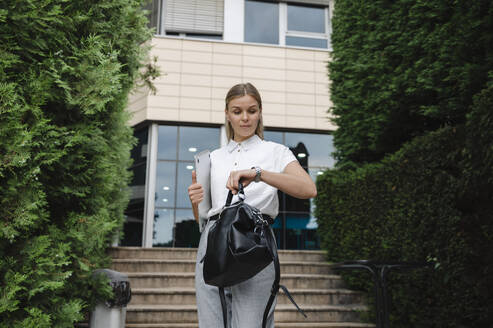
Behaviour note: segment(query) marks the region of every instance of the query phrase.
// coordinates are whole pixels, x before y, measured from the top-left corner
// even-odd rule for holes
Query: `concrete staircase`
[[[182,248],[156,248],[148,249],[136,247],[118,247],[109,250],[113,260],[112,269],[129,274],[132,291],[132,299],[127,308],[126,328],[198,328],[194,283],[196,249]],[[300,315],[281,290],[276,308],[275,317],[277,328],[328,327],[346,328],[353,327],[374,327],[374,325],[360,323],[360,313],[367,310],[359,293],[345,289],[341,277],[332,273],[324,259],[324,253],[320,251],[297,251],[279,250],[281,266],[281,284],[286,285],[297,302],[307,315],[307,319]]]

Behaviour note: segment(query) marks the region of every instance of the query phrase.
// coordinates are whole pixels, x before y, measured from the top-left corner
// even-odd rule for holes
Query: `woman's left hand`
[[[254,181],[256,176],[256,172],[255,169],[247,169],[245,170],[231,171],[230,175],[227,182],[226,187],[227,189],[232,191],[233,195],[238,193],[239,186],[238,185],[239,181],[241,181],[243,185],[244,188],[249,185],[252,181]]]

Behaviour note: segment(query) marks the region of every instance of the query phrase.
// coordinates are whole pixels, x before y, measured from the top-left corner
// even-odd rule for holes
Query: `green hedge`
[[[354,171],[331,170],[319,177],[317,183],[316,215],[323,248],[327,249],[329,261],[339,261],[357,259],[383,259],[405,261],[428,261],[434,264],[432,268],[402,274],[390,273],[390,291],[392,298],[391,325],[395,327],[489,327],[493,325],[493,274],[493,187],[493,88],[491,84],[476,96],[466,124],[455,127],[446,127],[414,139],[393,155],[385,157],[381,163],[366,165]],[[346,274],[350,287],[371,291],[371,278],[366,274]]]
[[[493,3],[489,0],[461,1],[435,0],[397,1],[379,0],[372,1],[352,0],[336,0],[334,9],[332,41],[333,50],[329,64],[334,120],[338,128],[334,133],[334,141],[339,167],[352,166],[378,161],[386,155],[397,151],[401,145],[415,137],[445,125],[463,124],[473,96],[483,89],[488,78],[488,72],[493,69],[493,20]]]
[[[151,37],[140,0],[91,1],[73,0],[3,0],[0,12],[0,288],[0,327],[73,327],[73,323],[82,319],[96,297],[109,293],[107,287],[96,293],[91,288],[102,284],[89,280],[93,269],[106,266],[109,260],[105,251],[123,221],[123,212],[128,201],[129,153],[133,143],[132,130],[126,124],[128,116],[125,111],[127,96],[139,74],[145,50],[141,45]]]

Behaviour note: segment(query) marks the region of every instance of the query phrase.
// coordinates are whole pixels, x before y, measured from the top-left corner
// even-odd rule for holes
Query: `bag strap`
[[[242,183],[240,182],[239,181],[239,186],[238,195],[241,200],[243,200],[245,199],[244,188]],[[229,190],[225,206],[230,206],[232,201],[233,195],[231,190]]]
[[[227,314],[226,299],[225,294],[224,287],[219,287],[219,292],[221,304],[223,314],[223,318],[224,328],[227,328]]]
[[[283,285],[279,285],[280,279],[280,266],[276,243],[274,239],[272,230],[270,226],[263,226],[263,233],[265,234],[267,245],[269,252],[272,257],[274,263],[275,269],[275,279],[271,291],[271,296],[270,296],[265,309],[262,322],[262,328],[265,328],[268,315],[271,307],[278,292],[280,288],[285,292],[289,299],[295,306],[300,313],[306,318],[307,317],[303,310],[299,307],[292,297],[287,288]]]

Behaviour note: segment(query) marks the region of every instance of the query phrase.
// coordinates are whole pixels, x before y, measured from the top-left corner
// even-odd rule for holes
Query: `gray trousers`
[[[272,284],[275,278],[275,273],[274,264],[272,263],[256,275],[248,280],[225,289],[226,299],[228,311],[228,328],[261,328],[263,316],[270,294]],[[205,254],[207,246],[207,238],[209,230],[214,221],[209,221],[205,227],[202,233],[197,254],[197,259],[195,273],[195,281],[199,328],[223,328],[223,316],[218,287],[205,284],[203,277],[203,263],[199,263]],[[276,301],[275,300],[270,310],[266,324],[266,328],[274,328],[274,312]]]

